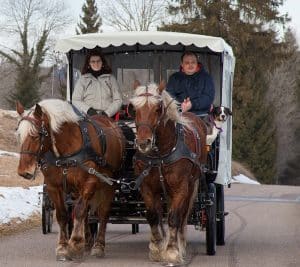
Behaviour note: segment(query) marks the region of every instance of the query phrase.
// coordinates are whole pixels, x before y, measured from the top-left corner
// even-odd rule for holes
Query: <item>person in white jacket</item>
[[[111,68],[108,65],[104,57],[98,50],[94,49],[89,52],[87,56],[82,70],[82,74],[75,87],[72,97],[72,103],[80,110],[91,116],[96,114],[103,115],[110,117],[114,116],[119,110],[122,105],[122,95],[116,79],[112,74]]]

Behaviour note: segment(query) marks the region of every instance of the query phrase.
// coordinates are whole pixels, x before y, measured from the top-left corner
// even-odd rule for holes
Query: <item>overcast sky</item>
[[[281,9],[283,13],[288,11],[288,13],[292,19],[291,24],[290,24],[297,36],[298,43],[300,44],[300,1],[298,0],[285,0],[285,3],[282,9]],[[72,25],[69,29],[67,33],[69,35],[74,35],[75,33],[75,29],[76,23],[79,19],[79,15],[82,14],[81,8],[85,0],[65,0],[67,4],[71,7],[73,11],[72,13],[74,17],[74,25]],[[102,30],[106,31],[105,32],[109,30],[110,29],[106,28]],[[98,3],[98,7],[100,10],[100,7]]]

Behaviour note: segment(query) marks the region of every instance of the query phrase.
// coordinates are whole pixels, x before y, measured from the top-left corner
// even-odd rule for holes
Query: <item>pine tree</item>
[[[174,31],[219,36],[223,38],[233,47],[236,58],[236,70],[234,83],[233,102],[234,123],[233,128],[233,158],[244,162],[251,167],[257,177],[261,182],[270,183],[274,182],[276,150],[275,132],[269,107],[265,102],[265,97],[267,85],[266,76],[286,55],[282,48],[283,44],[278,41],[276,31],[267,25],[284,25],[288,18],[280,15],[278,9],[282,4],[282,0],[265,0],[263,4],[260,0],[245,0],[241,1],[227,0],[214,0],[210,1],[202,0],[178,0],[176,5],[169,6],[169,13],[179,19],[163,25],[160,30]]]
[[[80,34],[93,33],[99,32],[100,26],[102,25],[102,21],[99,14],[98,13],[98,9],[95,0],[85,0],[87,1],[83,4],[82,9],[83,14],[84,15],[80,16],[81,22],[77,23],[78,29],[76,27],[76,34]]]

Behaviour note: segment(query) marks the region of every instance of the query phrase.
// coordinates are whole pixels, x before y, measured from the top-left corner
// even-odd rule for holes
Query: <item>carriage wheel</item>
[[[225,245],[225,219],[224,200],[224,186],[220,184],[216,184],[216,193],[217,213],[217,245]]]
[[[208,186],[208,199],[210,199],[210,204],[206,206],[206,235],[206,244],[207,254],[210,255],[215,255],[216,251],[216,188],[214,183],[209,183]]]
[[[51,232],[52,231],[53,217],[53,205],[51,200],[50,200],[48,195],[46,191],[45,190],[45,185],[43,189],[42,208],[42,230],[43,234],[46,234]]]
[[[135,234],[139,232],[139,224],[132,224],[132,234]]]
[[[44,205],[42,205],[42,230],[43,234],[47,234],[48,233],[47,228],[47,213],[46,209]]]

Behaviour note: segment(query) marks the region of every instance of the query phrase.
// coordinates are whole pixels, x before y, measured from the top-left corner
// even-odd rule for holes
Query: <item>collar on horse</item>
[[[150,171],[153,167],[159,167],[160,176],[162,176],[161,171],[161,165],[169,165],[178,161],[182,159],[187,159],[190,161],[200,169],[202,168],[200,163],[197,157],[197,154],[191,151],[185,143],[184,138],[184,129],[182,124],[176,123],[176,142],[175,146],[171,149],[169,153],[164,155],[160,155],[159,152],[154,152],[151,154],[147,155],[137,152],[134,158],[135,161],[141,161],[146,167],[142,172],[136,179],[136,183],[134,188],[135,190],[139,188],[144,178],[148,175]],[[195,138],[197,143],[197,147],[201,146],[200,145],[200,138],[198,134],[194,132]]]

